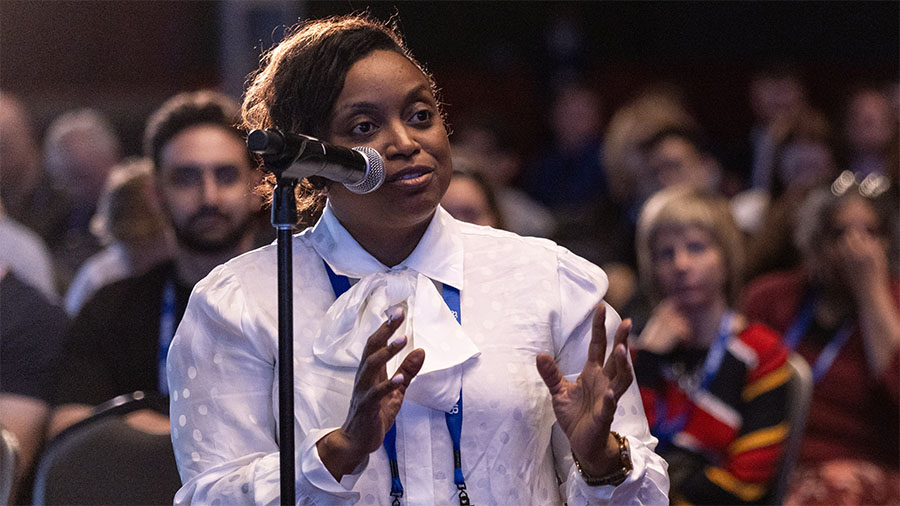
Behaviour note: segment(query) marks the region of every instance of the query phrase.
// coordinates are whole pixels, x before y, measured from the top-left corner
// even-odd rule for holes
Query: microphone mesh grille
[[[360,182],[353,184],[345,184],[345,187],[353,193],[364,194],[372,192],[379,188],[383,183],[385,179],[384,163],[382,158],[376,150],[367,146],[352,147],[352,149],[362,154],[367,160],[366,172],[365,176]]]

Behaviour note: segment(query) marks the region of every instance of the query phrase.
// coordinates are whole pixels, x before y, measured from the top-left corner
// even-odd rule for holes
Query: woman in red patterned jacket
[[[725,200],[693,189],[674,187],[658,193],[645,204],[638,223],[637,250],[641,281],[657,305],[636,343],[635,371],[652,434],[659,439],[658,452],[668,461],[671,484],[670,495],[673,504],[729,504],[752,503],[765,498],[775,472],[787,431],[786,414],[788,367],[786,363],[787,351],[777,334],[763,325],[751,323],[732,309],[737,297],[743,262],[743,243]]]

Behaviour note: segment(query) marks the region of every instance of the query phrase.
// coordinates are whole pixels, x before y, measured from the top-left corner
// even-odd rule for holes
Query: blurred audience
[[[767,190],[771,187],[773,175],[773,164],[776,146],[784,130],[807,105],[807,93],[805,83],[800,71],[796,66],[786,62],[779,62],[760,69],[751,79],[749,87],[749,96],[751,108],[755,121],[749,136],[748,158],[744,162],[748,170],[750,187]]]
[[[94,109],[80,109],[64,113],[55,119],[48,129],[44,143],[45,166],[48,173],[55,182],[63,186],[72,198],[77,211],[95,206],[113,165],[118,162],[120,155],[120,146],[117,134],[104,116]]]
[[[834,140],[829,122],[821,112],[808,108],[796,115],[785,127],[777,141],[772,162],[772,178],[769,193],[775,199],[796,188],[811,188],[825,184],[831,181],[835,175]]]
[[[619,311],[636,310],[637,314],[627,313],[633,320],[638,331],[646,318],[646,309],[641,307],[637,284],[634,236],[638,214],[645,201],[665,184],[687,183],[705,186],[714,185],[720,174],[718,163],[699,142],[699,126],[687,109],[679,89],[670,85],[658,85],[648,89],[614,113],[606,132],[605,145],[605,158],[611,193],[609,198],[598,198],[593,211],[593,221],[586,226],[574,227],[570,232],[573,237],[564,236],[557,238],[559,242],[598,264],[608,273],[610,284],[606,298]],[[584,230],[593,230],[592,234],[585,234]],[[651,154],[655,157],[651,166]]]
[[[705,190],[675,185],[656,194],[644,206],[637,225],[637,250],[641,284],[655,306],[650,319],[633,346],[635,373],[652,433],[660,441],[656,451],[669,462],[670,496],[673,504],[748,504],[764,499],[776,470],[787,429],[787,381],[791,375],[786,364],[787,351],[776,332],[737,313],[734,309],[742,277],[743,239],[732,219],[727,200]]]
[[[102,249],[100,242],[90,231],[89,222],[94,213],[105,181],[112,168],[120,159],[120,146],[118,137],[107,120],[98,111],[91,109],[81,109],[64,113],[55,119],[48,129],[44,141],[44,164],[51,184],[57,187],[66,196],[63,219],[47,242],[54,257],[57,282],[61,294],[66,291],[79,266],[89,257]]]
[[[17,273],[6,268],[0,259],[0,425],[16,437],[19,448],[19,457],[16,467],[12,496],[14,504],[27,504],[30,496],[30,483],[36,458],[42,448],[50,411],[52,367],[59,356],[61,345],[68,319],[64,311],[33,286],[20,279]]]
[[[606,175],[602,163],[602,107],[599,94],[584,83],[573,81],[560,85],[555,94],[548,115],[548,125],[550,132],[550,142],[538,154],[535,160],[526,167],[523,179],[523,185],[528,194],[563,218],[574,212],[591,206],[598,197],[604,197],[607,193]]]
[[[815,386],[799,462],[785,504],[900,504],[900,366],[900,283],[891,266],[897,266],[897,200],[885,177],[860,181],[848,170],[831,187],[812,191],[801,207],[794,236],[804,259],[801,268],[769,274],[753,281],[747,288],[741,304],[747,316],[763,321],[784,334],[784,341],[811,363]]]
[[[65,296],[65,309],[70,316],[75,317],[83,304],[101,287],[120,279],[140,274],[170,257],[174,248],[173,232],[161,204],[154,184],[152,162],[148,159],[129,159],[114,167],[108,178],[90,227],[91,231],[105,246],[103,250],[87,259],[79,268]]]
[[[628,280],[633,278],[634,258],[633,242],[635,213],[631,214],[633,201],[638,201],[636,185],[642,178],[637,173],[645,168],[638,146],[657,130],[650,125],[650,117],[667,116],[669,109],[661,106],[665,99],[655,100],[658,95],[654,93],[652,98],[645,94],[633,102],[616,111],[606,132],[602,153],[598,141],[596,154],[602,158],[592,162],[596,171],[605,179],[604,192],[599,191],[592,195],[587,206],[580,208],[570,208],[556,214],[557,226],[551,238],[572,251],[609,271],[621,272],[623,276],[612,276],[609,294],[615,300],[622,299],[616,294],[628,292],[627,287],[634,287]],[[625,281],[626,288],[617,291],[617,280]],[[608,268],[614,264],[621,269]],[[601,134],[595,134],[597,140]]]
[[[517,186],[521,173],[521,157],[512,146],[502,123],[495,120],[488,114],[481,116],[464,120],[454,128],[452,149],[456,167],[463,163],[471,171],[479,172],[494,191],[500,212],[504,217],[504,228],[518,234],[528,236],[549,237],[555,232],[556,224],[553,214],[545,207]]]
[[[834,154],[834,141],[829,123],[821,113],[808,109],[796,116],[790,126],[785,130],[774,151],[773,168],[774,178],[769,189],[752,188],[735,196],[732,200],[732,210],[740,228],[751,238],[748,242],[749,254],[747,272],[748,279],[769,272],[796,267],[800,262],[800,256],[791,238],[798,207],[812,189],[829,184],[837,175],[837,167]]]
[[[682,128],[694,132],[700,127],[685,105],[681,90],[671,85],[655,85],[642,92],[633,100],[614,112],[606,131],[604,142],[604,163],[608,174],[609,186],[613,199],[626,209],[633,228],[637,220],[637,215],[645,200],[658,190],[657,181],[647,173],[649,165],[641,146],[661,131],[671,128]]]
[[[23,208],[42,178],[39,152],[31,119],[23,103],[16,97],[5,91],[0,91],[0,156],[0,166],[3,185],[0,194],[11,210],[17,210],[21,205]]]
[[[657,190],[677,185],[689,185],[713,193],[718,193],[722,179],[722,171],[718,161],[705,146],[698,132],[684,127],[669,127],[659,131],[640,146],[646,161],[649,175]]]
[[[897,112],[892,106],[889,96],[879,88],[867,87],[855,91],[848,100],[844,120],[842,155],[844,166],[853,173],[864,176],[873,173],[887,175],[900,169],[897,165],[900,147]]]
[[[441,206],[457,219],[466,222],[500,229],[504,229],[504,220],[492,188],[480,172],[469,169],[454,156],[454,168],[449,186],[441,201]]]
[[[7,213],[12,219],[37,233],[48,245],[55,240],[58,231],[63,228],[66,218],[68,200],[61,188],[53,184],[44,171],[41,159],[41,155],[31,118],[23,103],[16,97],[7,92],[0,91],[0,197]]]
[[[203,91],[175,95],[150,117],[145,134],[145,153],[153,162],[154,175],[162,206],[174,231],[177,243],[174,258],[143,273],[103,287],[84,305],[67,333],[63,360],[55,367],[54,409],[49,430],[52,435],[92,413],[92,407],[118,395],[139,390],[168,394],[165,363],[168,346],[185,309],[192,286],[218,265],[253,247],[259,198],[250,192],[260,179],[245,145],[243,133],[235,128],[239,107],[236,102],[218,93]],[[146,430],[168,432],[168,419],[146,410],[132,416],[132,422]]]
[[[52,260],[48,249],[41,238],[35,232],[16,221],[6,214],[2,201],[0,201],[0,265],[14,272],[21,281],[37,289],[50,301],[55,301],[59,298],[56,291]]]

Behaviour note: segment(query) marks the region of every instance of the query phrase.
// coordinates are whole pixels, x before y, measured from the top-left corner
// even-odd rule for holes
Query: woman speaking
[[[383,155],[386,177],[382,187],[361,196],[336,183],[310,176],[298,187],[300,211],[327,202],[317,224],[294,237],[294,421],[297,438],[296,504],[314,504],[662,504],[667,502],[668,481],[665,462],[655,453],[625,345],[629,326],[601,301],[608,282],[602,270],[553,243],[459,222],[438,206],[452,175],[449,141],[434,83],[391,27],[362,15],[303,23],[266,56],[242,104],[245,128],[273,128],[310,135],[341,147],[369,146]],[[267,504],[280,502],[277,383],[276,247],[268,246],[230,260],[197,284],[169,353],[172,436],[183,484],[175,503]]]

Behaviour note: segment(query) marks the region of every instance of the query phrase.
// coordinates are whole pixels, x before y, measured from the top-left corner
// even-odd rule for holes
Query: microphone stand
[[[292,232],[298,218],[294,190],[298,180],[281,177],[280,172],[275,172],[277,184],[274,191],[271,215],[271,223],[277,230],[277,270],[278,316],[278,346],[279,430],[281,505],[291,505],[295,504],[295,452],[293,378],[293,341],[292,254]]]
[[[247,139],[248,150],[261,157],[265,169],[275,175],[276,180],[271,211],[271,222],[277,233],[278,354],[279,428],[278,441],[280,456],[280,496],[282,505],[295,505],[295,452],[293,378],[293,310],[292,253],[292,232],[298,220],[294,190],[299,181],[306,176],[288,170],[306,145],[292,145],[288,152],[295,154],[284,156],[282,143],[299,142],[293,137],[285,139],[280,135],[271,136],[259,130],[249,132]]]
[[[296,135],[285,135],[276,130],[252,130],[247,137],[248,150],[261,156],[265,168],[276,176],[271,215],[271,223],[277,230],[278,351],[279,425],[281,504],[295,504],[295,452],[293,378],[293,368],[292,231],[298,220],[294,190],[299,181],[306,177],[317,174],[324,166],[326,161],[326,147],[311,137]],[[315,155],[300,159],[310,141],[316,141]],[[376,156],[381,178],[378,185],[383,181],[383,165],[377,152],[369,148],[371,156]],[[345,150],[345,155],[338,151],[339,158],[349,156],[352,152]],[[367,176],[361,183],[371,184]],[[363,191],[372,191],[377,185]],[[370,174],[366,163],[366,175]]]

